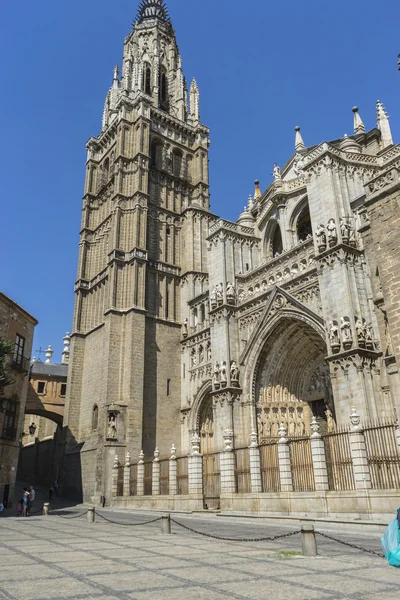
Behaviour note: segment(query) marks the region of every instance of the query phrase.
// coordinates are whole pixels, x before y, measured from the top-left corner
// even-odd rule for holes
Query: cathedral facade
[[[64,487],[71,492],[82,487],[85,500],[111,495],[114,460],[124,463],[126,457],[153,456],[155,450],[166,457],[174,443],[180,456],[190,455],[192,440],[199,436],[200,454],[211,456],[225,449],[227,432],[232,432],[232,445],[239,448],[283,437],[304,438],[311,435],[311,425],[318,421],[321,433],[331,433],[345,427],[353,410],[362,423],[395,422],[400,410],[398,362],[399,354],[398,254],[400,225],[396,211],[400,197],[400,147],[393,144],[388,117],[382,103],[377,104],[377,128],[367,132],[357,108],[353,109],[354,135],[308,147],[296,127],[294,153],[282,168],[275,164],[273,180],[264,192],[255,181],[255,190],[236,222],[225,220],[210,211],[208,167],[209,130],[200,120],[200,94],[195,80],[187,87],[175,35],[165,2],[142,0],[131,34],[125,39],[122,71],[116,66],[104,108],[101,134],[88,141],[78,272],[65,421],[67,435],[64,462]]]

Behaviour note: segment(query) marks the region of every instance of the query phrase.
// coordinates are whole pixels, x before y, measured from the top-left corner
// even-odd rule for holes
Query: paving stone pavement
[[[79,510],[62,512],[46,517],[0,518],[0,600],[184,600],[188,598],[214,600],[230,598],[240,600],[259,600],[272,597],[276,600],[337,600],[342,599],[365,600],[400,600],[400,570],[389,567],[384,559],[319,538],[319,557],[305,558],[299,555],[301,542],[299,535],[272,542],[224,542],[196,535],[173,524],[173,535],[162,535],[160,522],[132,527],[113,524],[97,517],[96,523],[90,525],[85,518],[66,518],[82,514]],[[294,524],[251,522],[241,519],[223,519],[212,516],[195,516],[173,515],[174,519],[192,528],[203,532],[237,538],[271,536],[296,530]],[[379,537],[378,533],[365,535],[344,530],[335,537],[379,551]],[[159,515],[100,511],[105,517],[124,524],[143,523]]]

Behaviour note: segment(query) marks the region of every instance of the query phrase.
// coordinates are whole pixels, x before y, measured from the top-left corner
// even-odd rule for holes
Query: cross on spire
[[[157,19],[164,23],[172,26],[171,17],[170,19],[168,8],[164,0],[141,0],[141,2],[138,9],[137,20],[140,23],[147,19]]]

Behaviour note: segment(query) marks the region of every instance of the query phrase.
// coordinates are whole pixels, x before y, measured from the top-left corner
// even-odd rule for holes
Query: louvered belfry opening
[[[164,0],[142,0],[141,4],[139,5],[137,19],[138,22],[141,23],[146,19],[158,19],[165,23],[172,24],[169,14],[168,8]]]

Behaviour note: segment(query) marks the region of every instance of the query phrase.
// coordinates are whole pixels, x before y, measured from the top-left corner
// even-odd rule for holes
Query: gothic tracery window
[[[151,68],[150,64],[146,62],[143,66],[142,88],[142,89],[147,95],[151,95]]]
[[[159,107],[163,110],[168,110],[168,81],[166,69],[162,67],[160,72],[159,81]]]
[[[281,254],[283,250],[283,245],[281,231],[279,225],[277,224],[274,231],[272,239],[272,256],[274,257]]]
[[[98,406],[96,405],[94,405],[92,415],[92,429],[93,431],[97,430],[98,426]]]

